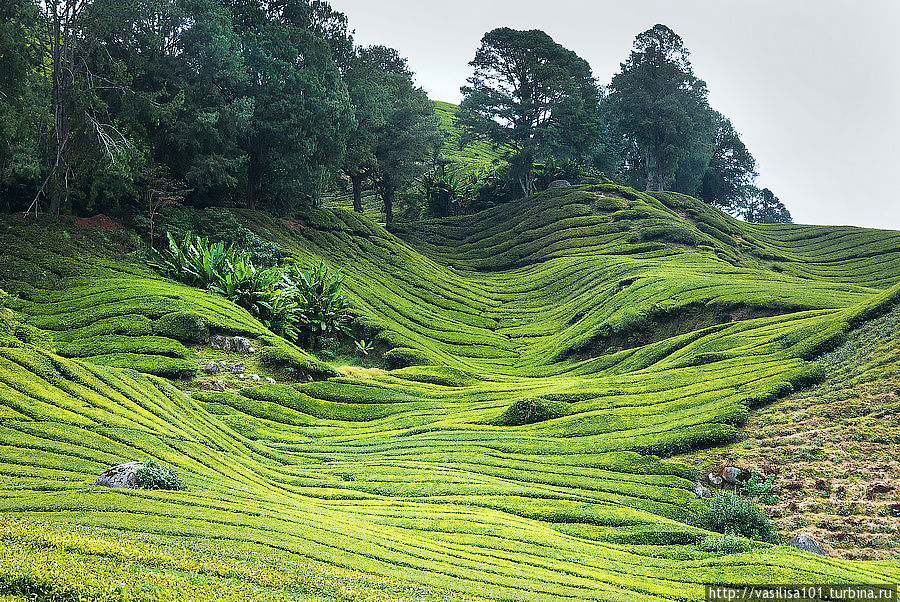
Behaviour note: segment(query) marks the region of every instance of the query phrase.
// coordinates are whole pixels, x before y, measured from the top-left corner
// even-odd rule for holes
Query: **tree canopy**
[[[576,54],[557,43],[542,30],[521,31],[508,28],[499,28],[486,33],[470,65],[475,69],[468,86],[461,87],[464,98],[459,116],[460,122],[474,134],[487,137],[495,146],[508,149],[523,193],[533,193],[532,165],[552,157],[557,159],[580,158],[589,151],[599,131],[599,92],[589,64]]]

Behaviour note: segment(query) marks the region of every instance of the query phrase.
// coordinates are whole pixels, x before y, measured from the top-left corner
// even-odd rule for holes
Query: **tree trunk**
[[[361,174],[349,174],[351,182],[353,195],[353,203],[354,211],[361,213],[363,212],[362,197],[362,187],[365,177]]]
[[[394,194],[395,194],[393,186],[384,186],[382,197],[383,195],[385,218],[386,224],[391,224],[393,220],[393,210]]]
[[[258,194],[261,183],[262,169],[262,160],[259,152],[256,148],[255,141],[251,139],[251,146],[249,156],[247,175],[248,179],[246,195],[246,200],[247,208],[254,211],[257,207]]]

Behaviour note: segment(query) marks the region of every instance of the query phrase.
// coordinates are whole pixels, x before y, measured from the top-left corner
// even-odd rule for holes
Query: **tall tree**
[[[589,150],[599,130],[599,91],[588,63],[540,30],[521,31],[508,28],[499,28],[486,33],[470,65],[475,69],[468,85],[461,88],[464,97],[459,114],[460,123],[474,134],[487,137],[496,147],[508,149],[523,193],[527,195],[534,191],[532,168],[535,162],[549,158],[579,158]]]
[[[746,197],[757,174],[755,160],[740,138],[731,121],[720,114],[716,113],[717,122],[714,151],[703,177],[698,191],[681,191],[697,195],[706,202],[721,207],[731,207]]]
[[[714,115],[707,102],[706,83],[694,76],[688,52],[679,36],[665,25],[658,25],[636,36],[632,53],[612,80],[608,98],[618,128],[636,152],[633,162],[639,165],[645,177],[646,190],[662,190],[676,175],[680,162],[690,157],[696,158],[711,154],[708,149],[715,129]]]
[[[38,11],[32,0],[9,0],[0,5],[0,195],[6,211],[12,211],[19,199],[32,196],[41,170],[39,150],[38,126],[45,118],[45,107],[41,82],[34,76],[38,66],[38,52],[34,38],[39,21]]]
[[[328,3],[313,3],[307,0],[285,0],[274,3],[262,3],[251,0],[231,0],[235,24],[248,74],[249,94],[253,100],[245,146],[247,157],[246,186],[246,205],[254,209],[262,196],[272,208],[285,209],[302,197],[316,197],[324,180],[342,156],[347,134],[352,123],[348,94],[334,60],[330,46],[310,30],[309,11],[315,4],[326,7]]]
[[[766,188],[761,189],[751,186],[746,197],[734,205],[733,212],[748,222],[763,223],[792,223],[793,219],[790,213],[783,203],[778,199],[770,189]]]
[[[381,46],[373,46],[359,51],[359,58],[364,63],[377,91],[371,131],[366,134],[368,147],[360,153],[368,164],[366,171],[383,201],[386,222],[390,224],[393,220],[393,210],[397,192],[410,184],[424,169],[425,161],[444,140],[434,110],[434,106],[423,90],[415,85],[406,62],[394,49]]]

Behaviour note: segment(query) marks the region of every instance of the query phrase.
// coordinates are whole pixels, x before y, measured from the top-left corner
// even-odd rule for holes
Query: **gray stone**
[[[130,462],[117,465],[103,472],[96,480],[96,485],[117,488],[132,488],[136,486],[136,476],[138,471],[145,466],[143,462]]]
[[[255,374],[251,374],[251,379],[255,382],[261,381],[259,375]]]
[[[274,378],[267,376],[266,375],[265,379],[267,383],[272,384],[276,384],[276,380]]]
[[[221,366],[215,361],[210,361],[202,367],[202,371],[207,374],[210,375],[218,374],[221,370]]]
[[[230,363],[230,370],[235,373],[243,373],[247,370],[244,364],[238,362]]]
[[[702,498],[710,498],[714,495],[698,481],[695,485],[694,492],[697,497]]]
[[[722,476],[725,481],[732,484],[738,484],[740,481],[745,480],[745,471],[738,467],[728,466],[723,469]]]
[[[824,556],[828,556],[823,546],[809,536],[802,534],[798,534],[790,540],[789,545],[797,549]]]
[[[228,338],[221,335],[212,335],[208,341],[211,348],[215,350],[225,350],[226,345],[230,345],[229,344]]]
[[[569,181],[560,179],[561,180],[554,180],[548,185],[548,189],[566,187],[572,186]]]
[[[232,339],[231,344],[232,351],[239,353],[249,353],[252,345],[250,340],[246,338],[237,336]]]
[[[713,473],[708,473],[707,478],[711,485],[717,487],[721,487],[723,483],[723,478],[720,476]]]

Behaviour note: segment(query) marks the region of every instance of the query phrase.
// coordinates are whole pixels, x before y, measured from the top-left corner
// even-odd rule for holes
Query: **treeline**
[[[776,222],[791,221],[790,214],[769,189],[756,188],[756,162],[730,121],[708,104],[706,83],[695,76],[682,38],[666,26],[658,25],[636,36],[632,52],[607,88],[598,87],[587,62],[540,30],[520,31],[502,27],[487,33],[471,64],[475,71],[463,91],[460,121],[469,132],[509,151],[510,172],[520,189],[509,194],[534,192],[539,176],[577,177],[583,173],[600,174],[639,189],[655,191],[666,189],[690,194],[753,221]]]
[[[390,223],[398,195],[435,216],[470,210],[527,194],[554,178],[604,177],[646,189],[672,189],[695,195],[757,221],[785,221],[790,215],[771,193],[754,188],[755,163],[728,120],[708,107],[705,84],[694,76],[681,39],[661,25],[637,37],[634,51],[608,90],[598,86],[587,63],[540,31],[493,30],[486,35],[471,64],[474,68],[458,118],[464,141],[486,140],[502,150],[506,160],[487,173],[470,172],[460,179],[452,161],[439,153],[444,139],[428,95],[415,84],[406,60],[390,47],[355,45],[346,16],[321,0],[8,0],[0,5],[0,210],[79,214],[148,215],[151,220],[171,205],[249,207],[286,215],[319,203],[326,192],[343,187],[361,212],[364,190],[375,190]]]
[[[406,61],[388,47],[355,47],[345,16],[319,0],[10,0],[3,4],[0,56],[2,60],[0,110],[4,141],[0,153],[0,193],[5,210],[127,214],[178,201],[198,206],[227,205],[289,212],[304,204],[315,204],[341,171],[357,183],[364,176],[381,190],[389,209],[396,190],[409,184],[413,169],[442,141],[432,105],[424,91],[414,85]]]

